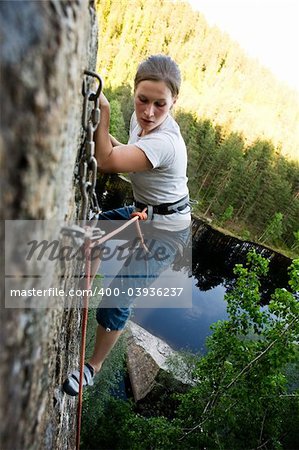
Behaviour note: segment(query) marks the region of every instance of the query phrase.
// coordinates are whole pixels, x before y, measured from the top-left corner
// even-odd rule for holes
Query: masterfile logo
[[[68,307],[79,307],[82,301],[82,287],[97,287],[97,290],[91,290],[89,295],[96,297],[94,305],[98,305],[102,298],[109,298],[108,307],[128,307],[133,303],[139,307],[190,307],[192,303],[192,291],[191,280],[189,276],[192,258],[191,248],[186,245],[188,238],[188,228],[179,233],[168,230],[158,230],[148,226],[142,227],[142,236],[138,234],[135,226],[130,226],[127,232],[108,240],[111,231],[121,227],[123,221],[98,221],[93,229],[89,224],[83,226],[81,223],[72,224],[54,220],[36,221],[5,221],[5,308],[44,308],[61,306]],[[86,268],[88,262],[90,269],[90,280],[86,283]]]
[[[170,257],[166,247],[161,244],[156,247],[156,239],[149,239],[146,244],[147,251],[145,253],[140,245],[140,239],[136,237],[130,241],[128,246],[118,245],[112,249],[110,245],[104,244],[98,247],[92,247],[88,255],[89,261],[94,261],[100,259],[104,261],[115,259],[118,261],[123,261],[126,266],[132,261],[133,255],[133,251],[135,251],[134,257],[138,260],[146,259],[148,261],[155,258],[158,261],[163,261]],[[52,241],[42,240],[43,241],[33,240],[28,242],[29,250],[26,256],[26,262],[35,259],[40,262],[43,258],[53,261],[57,260],[62,261],[85,261],[86,255],[84,243],[77,249],[75,246],[69,245],[62,245],[58,239]]]

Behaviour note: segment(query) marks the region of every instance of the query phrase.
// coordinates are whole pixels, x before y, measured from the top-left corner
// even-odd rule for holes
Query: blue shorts
[[[178,254],[186,244],[189,238],[190,232],[189,227],[182,231],[174,232],[159,230],[155,233],[153,227],[150,227],[150,232],[147,236],[146,226],[145,225],[144,236],[145,241],[148,245],[151,253],[147,253],[143,248],[139,246],[138,252],[133,251],[129,256],[130,262],[125,261],[122,267],[109,286],[112,292],[118,290],[122,292],[121,298],[108,297],[104,295],[96,313],[97,322],[108,331],[113,330],[122,330],[124,327],[131,313],[134,297],[129,292],[135,292],[136,288],[147,288],[174,262]],[[135,206],[128,206],[121,208],[101,213],[98,220],[127,220],[131,218],[130,215],[135,210]],[[158,255],[162,248],[167,257],[157,258],[152,255]],[[99,228],[104,228],[101,224]]]

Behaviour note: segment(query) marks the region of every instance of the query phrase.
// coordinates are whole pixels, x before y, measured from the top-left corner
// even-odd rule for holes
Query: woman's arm
[[[143,171],[151,169],[152,165],[144,152],[135,145],[123,145],[109,136],[110,114],[110,104],[102,92],[100,98],[100,103],[101,115],[99,124],[95,134],[95,156],[97,160],[99,171],[105,173],[132,172]],[[114,147],[113,140],[118,144]]]

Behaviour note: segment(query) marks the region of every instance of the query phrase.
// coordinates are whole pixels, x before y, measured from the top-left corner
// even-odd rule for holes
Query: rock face
[[[152,392],[158,384],[161,386],[161,380],[163,379],[164,388],[171,381],[176,390],[185,386],[191,385],[192,381],[187,376],[187,367],[184,371],[184,363],[180,361],[180,369],[174,371],[169,364],[169,358],[178,357],[177,352],[171,348],[168,344],[159,338],[153,335],[140,326],[129,320],[127,327],[128,336],[127,353],[127,367],[134,398],[135,402],[142,400]]]
[[[81,92],[84,69],[94,70],[97,50],[97,30],[94,4],[93,0],[33,1],[0,1],[1,101],[1,132],[0,136],[2,197],[0,218],[13,220],[28,219],[53,219],[62,220],[76,217],[74,174],[75,161],[82,141],[81,115],[83,98]],[[60,386],[67,372],[77,365],[79,352],[80,311],[74,308],[66,310],[61,306],[36,309],[5,309],[1,308],[1,450],[73,449],[76,433],[76,400],[66,397],[61,391]],[[63,283],[64,288],[71,287],[75,282],[70,278]],[[58,283],[57,275],[53,274],[53,285]],[[2,283],[0,295],[4,300],[4,287]],[[1,243],[5,238],[3,228],[1,228]]]

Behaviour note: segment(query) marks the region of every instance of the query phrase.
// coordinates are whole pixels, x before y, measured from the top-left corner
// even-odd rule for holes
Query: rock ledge
[[[184,372],[184,362],[180,360],[179,354],[166,343],[166,342],[150,333],[140,326],[129,320],[127,327],[128,338],[127,357],[127,368],[135,402],[145,398],[156,386],[157,384],[161,384],[161,374],[163,379],[168,381],[172,380],[179,385],[192,385],[192,381],[188,376],[187,368],[186,366],[185,376],[180,375]],[[169,359],[177,356],[179,368],[178,372],[169,366]]]

